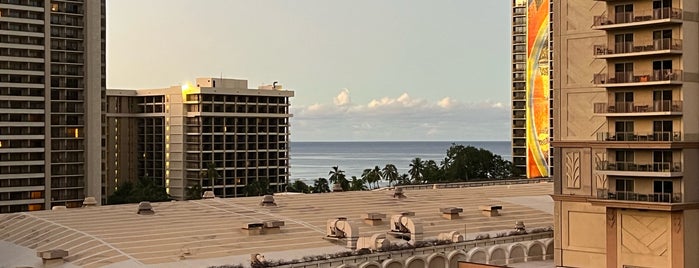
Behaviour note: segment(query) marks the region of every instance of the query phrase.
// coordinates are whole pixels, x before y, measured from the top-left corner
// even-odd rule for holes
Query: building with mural
[[[552,107],[551,103],[553,94],[550,64],[552,50],[551,27],[550,21],[551,13],[551,0],[513,0],[512,25],[512,146],[513,162],[516,168],[516,173],[532,178],[549,177],[552,170],[552,149],[550,145],[552,134]]]

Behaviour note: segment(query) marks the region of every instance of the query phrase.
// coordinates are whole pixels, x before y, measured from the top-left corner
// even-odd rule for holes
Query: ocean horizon
[[[290,181],[301,180],[307,183],[319,178],[328,178],[328,172],[335,166],[344,171],[348,179],[354,176],[360,178],[364,169],[371,168],[378,165],[381,169],[387,164],[395,164],[400,174],[408,173],[410,161],[419,156],[423,160],[433,160],[439,164],[446,156],[446,152],[452,144],[460,144],[466,146],[472,146],[485,149],[502,156],[506,160],[511,160],[511,141],[292,141],[290,145]]]

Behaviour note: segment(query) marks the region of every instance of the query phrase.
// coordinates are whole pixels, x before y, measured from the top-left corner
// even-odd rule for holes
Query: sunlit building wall
[[[557,0],[554,6],[554,29],[555,121],[557,125],[554,144],[556,148],[554,182],[555,263],[562,267],[699,267],[699,237],[696,232],[699,221],[699,110],[696,105],[699,99],[699,2],[691,0],[582,1],[576,0]]]
[[[144,178],[152,180],[155,184],[164,186],[170,195],[177,199],[186,199],[187,188],[199,184],[205,190],[212,190],[218,197],[237,197],[249,194],[248,185],[268,184],[271,191],[283,191],[289,176],[289,98],[295,94],[277,84],[249,89],[246,80],[210,78],[198,78],[195,85],[188,84],[164,89],[142,90],[108,90],[106,173],[108,178],[105,184],[105,194],[110,195],[123,182]]]

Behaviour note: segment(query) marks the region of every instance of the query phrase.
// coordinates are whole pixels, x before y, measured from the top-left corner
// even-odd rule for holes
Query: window
[[[617,92],[613,95],[615,95],[615,111],[621,113],[626,113],[631,112],[633,111],[634,101],[634,96],[633,92]]]
[[[633,80],[633,63],[616,63],[614,67],[615,75],[615,81],[618,83],[625,83],[632,82]]]
[[[673,107],[672,94],[672,90],[654,90],[653,93],[653,105],[654,111],[678,111],[680,107]]]
[[[661,19],[670,18],[671,13],[672,9],[672,0],[657,0],[653,1],[653,19]]]
[[[616,182],[616,193],[617,199],[622,200],[628,200],[632,199],[632,196],[634,196],[634,180],[630,179],[617,179]]]
[[[672,68],[673,64],[672,65],[672,60],[664,60],[660,61],[653,61],[652,65],[653,69],[653,77],[655,81],[675,80],[676,78],[674,73],[673,72]]]
[[[653,182],[654,201],[659,202],[671,202],[673,193],[673,185],[672,181],[662,180],[657,180]]]
[[[634,151],[629,151],[621,150],[616,152],[615,157],[616,160],[617,170],[625,171],[623,170],[629,170],[630,168],[634,163]]]
[[[673,159],[672,155],[672,151],[666,150],[663,150],[659,151],[653,151],[653,167],[654,167],[653,171],[658,172],[669,172],[672,164]]]
[[[662,50],[673,49],[672,42],[672,30],[668,29],[663,30],[653,31],[653,46],[655,50]],[[678,49],[680,48],[676,48],[674,49]]]
[[[616,121],[615,124],[615,136],[613,140],[622,141],[633,141],[634,139],[634,122],[632,121]]]
[[[633,5],[631,4],[624,4],[622,5],[616,5],[615,8],[615,23],[625,23],[632,22],[633,14]]]
[[[659,141],[669,141],[674,140],[673,135],[673,121],[671,120],[664,120],[660,121],[653,121],[653,136],[654,140]],[[679,139],[679,134],[677,138]]]
[[[633,34],[631,33],[628,33],[624,34],[619,34],[615,35],[615,53],[628,53],[633,52]]]

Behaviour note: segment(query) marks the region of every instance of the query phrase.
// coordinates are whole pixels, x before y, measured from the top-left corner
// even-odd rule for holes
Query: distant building
[[[699,101],[699,49],[698,31],[699,6],[696,0],[582,1],[577,0],[556,0],[554,7],[554,33],[556,54],[554,58],[556,98],[555,167],[555,262],[560,267],[699,267],[699,237],[696,232],[699,221],[699,185],[697,181],[699,154],[699,112],[696,105]]]
[[[552,165],[552,158],[553,148],[549,145],[552,138],[553,125],[552,110],[553,90],[550,64],[552,57],[552,29],[550,20],[552,0],[512,0],[512,133],[512,156],[517,174],[525,175],[529,178],[550,177],[553,170]]]
[[[104,98],[106,82],[105,46],[105,0],[73,1],[16,0],[4,1],[0,5],[0,93],[0,213],[40,210],[58,206],[79,207],[86,195],[99,197],[102,178],[101,159]]]
[[[271,191],[283,191],[289,175],[289,98],[294,96],[294,91],[284,90],[280,84],[261,86],[257,89],[248,89],[247,80],[209,78],[198,78],[195,85],[176,86],[162,89],[122,90],[107,90],[106,171],[107,179],[104,185],[104,198],[110,195],[120,183],[141,178],[148,178],[165,187],[170,195],[177,199],[185,199],[187,187],[199,184],[206,190],[213,190],[217,197],[233,197],[246,196],[245,186],[252,184],[268,184]],[[214,181],[209,180],[211,170],[215,169]]]

